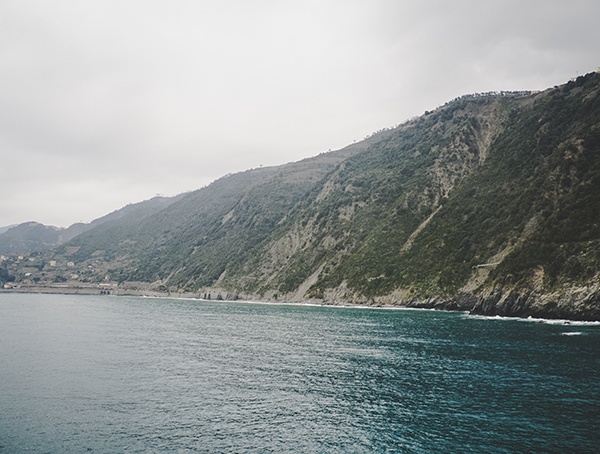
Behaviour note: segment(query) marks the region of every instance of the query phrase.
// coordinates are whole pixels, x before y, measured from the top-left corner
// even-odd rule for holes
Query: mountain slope
[[[329,303],[393,304],[460,309],[489,314],[600,319],[600,74],[592,73],[543,92],[492,93],[462,97],[422,116],[345,149],[278,167],[257,169],[225,177],[140,221],[102,226],[78,236],[53,254],[98,269],[95,280],[146,281],[148,289],[176,289],[200,296],[217,290],[247,297],[293,301],[312,299]]]
[[[183,195],[173,197],[164,197],[158,196],[142,202],[127,205],[89,223],[76,223],[67,228],[48,226],[35,222],[28,222],[7,228],[4,232],[0,232],[0,253],[4,254],[21,255],[44,251],[64,243],[85,232],[107,223],[121,222],[125,224],[134,220],[136,222],[164,209],[174,202],[180,199]]]
[[[119,281],[129,280],[151,282],[189,289],[212,284],[218,280],[229,264],[247,255],[253,247],[266,239],[294,205],[338,163],[365,148],[367,144],[376,139],[372,137],[362,144],[357,144],[335,152],[325,153],[315,157],[277,167],[260,168],[224,177],[202,189],[189,193],[165,209],[136,223],[112,225],[108,223],[81,235],[57,252],[63,255],[68,248],[78,248],[69,258],[80,262],[101,260],[107,265],[101,268],[100,276],[106,272]],[[377,137],[385,135],[382,131]]]
[[[370,147],[368,151],[346,160],[296,211],[285,232],[263,251],[261,271],[255,272],[257,265],[245,266],[239,274],[247,281],[249,275],[255,275],[259,286],[277,284],[277,289],[284,293],[292,292],[322,266],[326,267],[307,296],[323,298],[325,289],[334,289],[345,283],[357,296],[368,297],[384,294],[401,284],[398,261],[402,249],[407,253],[418,232],[425,228],[426,221],[439,211],[458,182],[470,174],[484,162],[492,139],[498,132],[500,121],[505,115],[505,99],[478,98],[458,101],[434,113],[399,127],[389,136]]]
[[[20,224],[7,229],[6,231],[0,234],[0,254],[26,254],[37,251],[49,249],[63,242],[63,238],[62,234],[64,230],[53,226],[47,226],[33,221]]]
[[[312,297],[333,301],[376,302],[473,308],[480,313],[510,315],[540,315],[600,318],[597,295],[591,290],[585,293],[587,306],[573,310],[573,303],[563,296],[581,285],[596,289],[600,267],[600,74],[594,73],[540,94],[464,97],[399,130],[364,153],[347,160],[323,185],[321,191],[298,212],[293,222],[263,250],[260,260],[241,269],[239,281],[248,282],[248,274],[254,279],[248,290],[264,291],[272,287],[292,298]],[[298,288],[307,289],[305,294],[295,293]]]

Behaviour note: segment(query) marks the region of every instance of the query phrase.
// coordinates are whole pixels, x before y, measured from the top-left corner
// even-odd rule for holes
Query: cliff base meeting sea
[[[391,310],[107,296],[15,294],[0,294],[0,453],[165,452],[400,452],[412,453],[453,452],[598,452],[600,441],[600,327],[598,323],[555,322],[477,317],[463,313],[419,310]]]

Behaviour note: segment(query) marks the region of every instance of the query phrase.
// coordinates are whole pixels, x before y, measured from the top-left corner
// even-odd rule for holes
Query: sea
[[[460,312],[293,305],[155,298],[0,293],[0,453],[255,453],[285,452],[312,453],[600,453],[600,324],[476,317]]]

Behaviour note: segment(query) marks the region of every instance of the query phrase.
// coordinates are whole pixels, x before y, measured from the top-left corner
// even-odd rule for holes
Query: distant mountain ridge
[[[24,255],[33,252],[49,249],[63,242],[62,232],[66,230],[51,226],[47,226],[32,221],[9,227],[0,234],[0,254],[20,254]]]
[[[127,205],[89,223],[77,223],[66,228],[44,225],[34,221],[27,222],[16,225],[0,228],[0,254],[15,254],[24,255],[47,250],[71,240],[78,235],[103,224],[113,222],[118,220],[135,219],[136,222],[165,208],[170,204],[184,196],[183,194],[175,197],[162,197],[158,196],[146,201]]]
[[[17,224],[13,224],[8,226],[0,227],[0,234],[4,233],[8,230],[16,226],[17,226]]]
[[[313,301],[328,304],[398,305],[469,310],[480,314],[600,319],[600,73],[591,73],[542,92],[490,93],[460,97],[433,111],[345,148],[284,166],[255,169],[221,178],[207,187],[186,195],[141,219],[126,217],[98,225],[45,254],[44,258],[86,269],[86,282],[113,283],[114,289],[127,288],[145,292],[173,292],[204,297],[214,295],[287,301]]]

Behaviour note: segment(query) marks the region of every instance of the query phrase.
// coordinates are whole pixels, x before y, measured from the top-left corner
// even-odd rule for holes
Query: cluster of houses
[[[61,288],[70,287],[92,287],[99,288],[99,280],[104,287],[114,287],[117,283],[111,282],[108,273],[100,277],[98,273],[104,271],[93,264],[77,264],[72,260],[48,260],[41,255],[32,255],[27,257],[22,255],[12,256],[0,255],[0,265],[7,270],[10,277],[3,285],[3,289],[41,287]]]
[[[227,293],[221,289],[202,289],[197,292],[191,293],[172,287],[168,287],[158,282],[152,283],[137,281],[118,281],[111,278],[111,272],[99,257],[79,263],[69,258],[75,251],[67,251],[67,257],[49,258],[42,253],[29,256],[18,255],[0,256],[0,268],[7,270],[10,277],[0,282],[4,290],[22,292],[61,293],[75,293],[109,295],[130,295],[190,297],[211,300],[234,300],[239,299],[237,295]]]

